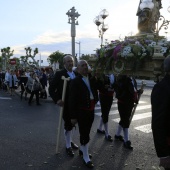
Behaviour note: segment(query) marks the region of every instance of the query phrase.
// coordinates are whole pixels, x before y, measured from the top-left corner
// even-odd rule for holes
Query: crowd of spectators
[[[27,96],[30,92],[30,96],[33,90],[34,90],[33,87],[34,86],[36,81],[40,83],[40,89],[38,90],[39,92],[38,94],[39,98],[47,99],[47,87],[49,82],[49,85],[54,75],[54,70],[53,72],[52,68],[45,69],[45,68],[31,68],[24,69],[26,68],[15,69],[17,70],[7,68],[4,72],[0,68],[0,89],[5,91],[5,92],[11,96],[14,96],[14,91],[19,88],[21,89],[21,99],[24,93],[25,95],[25,100]],[[32,84],[29,84],[29,86],[31,85],[32,86],[30,90],[28,87],[28,83],[30,79],[31,79],[33,75],[36,77],[35,81],[32,81]]]

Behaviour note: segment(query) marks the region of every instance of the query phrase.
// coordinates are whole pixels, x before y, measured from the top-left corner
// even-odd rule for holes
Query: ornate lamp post
[[[76,32],[75,25],[78,25],[78,21],[76,21],[77,19],[80,15],[77,11],[76,13],[76,9],[73,7],[65,14],[68,15],[68,23],[71,24],[71,30],[72,44],[72,55],[74,59],[74,67],[75,65],[75,60],[76,62],[75,53],[75,42]]]
[[[101,48],[103,45],[103,36],[105,32],[108,28],[108,25],[103,23],[105,22],[104,21],[105,19],[109,14],[106,9],[103,9],[100,13],[95,19],[94,17],[94,23],[97,25],[99,33],[99,38],[101,38]]]

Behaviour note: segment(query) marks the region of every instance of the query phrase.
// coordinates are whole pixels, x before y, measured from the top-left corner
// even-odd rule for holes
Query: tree
[[[35,59],[35,57],[38,52],[38,48],[35,48],[34,52],[33,50],[33,56],[31,53],[32,49],[29,47],[24,49],[26,50],[26,56],[24,57],[23,55],[21,59],[23,60],[22,61],[28,65],[33,67],[34,66],[38,67],[38,63]],[[33,61],[28,61],[29,58],[33,59],[31,60]]]
[[[13,54],[14,50],[11,51],[10,47],[8,47],[1,49],[2,57],[2,58],[4,62],[3,66],[4,66],[3,70],[4,68],[6,71],[6,69],[9,65],[9,59],[12,55],[13,57]]]
[[[53,53],[49,56],[48,56],[47,60],[51,66],[53,63],[59,62],[57,63],[59,63],[59,67],[60,69],[63,68],[63,58],[65,54],[58,51],[57,51]]]
[[[89,60],[91,56],[88,54],[84,55],[83,53],[82,56],[81,55],[80,60],[84,60],[88,61]]]

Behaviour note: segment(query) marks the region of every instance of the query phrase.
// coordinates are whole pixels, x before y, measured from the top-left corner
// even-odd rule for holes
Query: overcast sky
[[[54,52],[58,50],[63,53],[71,53],[71,26],[68,22],[68,17],[65,13],[74,6],[77,12],[81,15],[78,19],[79,25],[76,26],[76,42],[80,42],[81,46],[81,54],[93,54],[95,49],[100,47],[101,42],[98,33],[97,26],[93,23],[94,18],[98,15],[102,9],[106,9],[109,13],[109,16],[105,19],[105,23],[109,25],[109,29],[104,33],[104,38],[109,41],[121,38],[122,40],[125,36],[134,35],[138,32],[137,27],[137,18],[136,14],[139,3],[139,0],[76,0],[0,0],[1,7],[0,14],[0,48],[10,47],[14,52],[14,56],[18,57],[25,54],[24,48],[30,46],[33,50],[37,47],[40,51],[36,56],[37,61],[40,57],[44,61],[43,65],[47,65],[47,57]],[[170,0],[162,0],[163,9],[161,9],[161,13],[165,18],[170,20],[170,13],[168,13],[167,9],[170,4]],[[75,53],[79,54],[79,45],[75,44]],[[170,27],[167,31],[167,36],[170,40]],[[160,34],[165,36],[165,29]]]

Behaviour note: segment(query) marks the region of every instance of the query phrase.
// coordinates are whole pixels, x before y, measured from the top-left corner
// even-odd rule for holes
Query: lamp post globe
[[[106,25],[103,25],[102,30],[104,32],[109,28],[108,24],[104,24]]]
[[[107,10],[105,9],[103,9],[99,14],[98,16],[93,19],[95,20],[93,20],[95,24],[96,24],[98,28],[97,28],[99,32],[99,38],[101,38],[101,48],[103,45],[103,35],[105,31],[109,28],[107,24],[104,24],[104,21],[109,14]]]
[[[105,9],[104,9],[100,12],[100,16],[104,19],[109,15],[108,11]]]
[[[170,14],[170,5],[167,10]]]
[[[96,16],[96,18],[94,18],[94,23],[98,26],[100,26],[104,21],[102,17],[100,16]]]
[[[143,0],[140,5],[140,9],[142,10],[146,8],[152,10],[154,7],[154,2],[153,4],[152,0]]]

